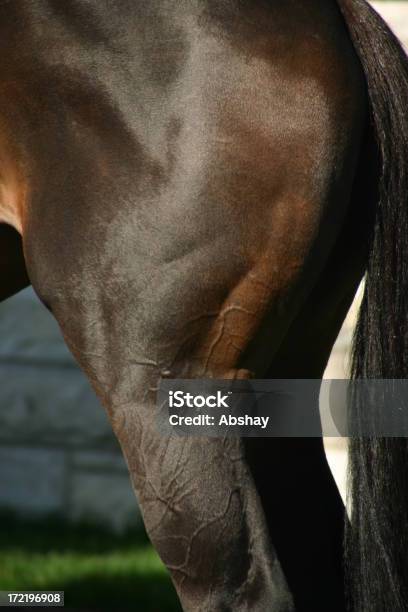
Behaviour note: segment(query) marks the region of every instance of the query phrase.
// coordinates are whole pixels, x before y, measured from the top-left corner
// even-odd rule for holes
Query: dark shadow
[[[4,300],[28,286],[30,283],[27,273],[25,263],[21,236],[14,228],[7,224],[0,222],[0,301]]]

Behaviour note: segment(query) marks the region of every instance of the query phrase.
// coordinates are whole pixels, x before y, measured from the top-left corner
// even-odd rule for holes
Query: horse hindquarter
[[[279,9],[260,6],[245,10],[228,3],[229,16],[215,2],[206,2],[204,10],[186,2],[169,12],[153,1],[144,14],[98,15],[111,50],[120,47],[122,64],[113,53],[109,64],[96,46],[66,37],[40,38],[59,31],[52,15],[44,14],[45,28],[26,15],[30,42],[37,51],[29,71],[16,56],[22,95],[30,82],[31,98],[29,106],[17,105],[18,137],[23,143],[29,186],[23,230],[28,269],[34,288],[56,316],[68,344],[106,408],[126,458],[151,540],[170,571],[185,610],[289,610],[293,604],[269,537],[262,508],[240,440],[162,438],[156,429],[154,417],[155,390],[160,377],[231,377],[249,372],[262,376],[318,278],[334,244],[345,216],[361,138],[360,125],[364,110],[361,77],[335,9],[312,6],[304,12],[299,3],[299,21]],[[128,43],[122,32],[143,27],[145,37]],[[67,45],[70,50],[71,64],[64,64]],[[167,36],[156,30],[164,24]]]

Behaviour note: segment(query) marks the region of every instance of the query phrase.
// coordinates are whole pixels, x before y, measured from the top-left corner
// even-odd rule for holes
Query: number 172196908
[[[12,607],[37,606],[56,606],[60,607],[64,606],[64,591],[24,591],[18,592],[4,591],[0,591],[0,606],[5,607],[14,606]]]

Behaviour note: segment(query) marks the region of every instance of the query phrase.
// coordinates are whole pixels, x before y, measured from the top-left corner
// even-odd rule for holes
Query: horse
[[[391,611],[407,610],[407,440],[357,437],[350,442],[352,514],[348,522],[325,457],[321,438],[197,438],[159,435],[155,419],[156,390],[161,379],[321,378],[332,346],[361,279],[367,278],[354,347],[353,378],[402,378],[407,375],[408,223],[408,62],[397,39],[365,0],[148,0],[0,0],[0,296],[2,300],[30,284],[58,322],[66,342],[106,410],[125,457],[149,537],[169,571],[184,611]]]

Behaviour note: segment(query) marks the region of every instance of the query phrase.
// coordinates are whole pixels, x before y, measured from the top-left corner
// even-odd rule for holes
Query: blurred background
[[[147,540],[124,462],[105,415],[86,380],[63,343],[58,327],[49,312],[41,305],[30,288],[0,305],[0,545],[0,590],[65,590],[66,608],[79,611],[129,609],[147,612],[170,612],[180,609],[167,572]],[[347,378],[349,350],[358,304],[358,295],[338,338],[325,374],[326,378]],[[408,1],[388,2],[373,2],[404,42],[408,45]],[[346,441],[339,438],[325,439],[328,459],[341,492],[345,499]]]

